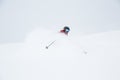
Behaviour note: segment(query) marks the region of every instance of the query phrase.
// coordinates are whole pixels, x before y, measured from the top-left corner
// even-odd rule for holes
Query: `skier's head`
[[[68,33],[70,30],[71,29],[67,26],[66,26],[63,28],[64,29],[59,32],[64,33],[67,35],[68,35]]]
[[[67,26],[65,26],[64,29],[65,33],[68,33],[70,30],[71,29]]]

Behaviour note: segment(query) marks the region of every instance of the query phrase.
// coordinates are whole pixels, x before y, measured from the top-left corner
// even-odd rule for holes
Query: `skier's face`
[[[66,31],[68,34],[69,30],[70,29],[65,29],[65,33]]]

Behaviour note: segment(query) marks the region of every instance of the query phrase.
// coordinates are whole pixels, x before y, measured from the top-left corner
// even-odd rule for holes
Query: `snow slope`
[[[42,29],[38,30],[36,30],[32,32],[32,33],[28,35],[24,43],[16,44],[11,44],[1,45],[0,48],[0,80],[120,80],[120,68],[119,70],[120,65],[119,60],[120,62],[120,49],[119,51],[120,45],[120,39],[119,34],[120,36],[120,31],[115,31],[102,33],[90,35],[82,36],[77,36],[69,35],[68,37],[61,34],[54,35],[54,31],[53,33]],[[48,48],[50,49],[45,49],[45,46],[51,42],[52,40],[56,40],[56,41],[53,45]],[[84,53],[87,52],[86,54]]]

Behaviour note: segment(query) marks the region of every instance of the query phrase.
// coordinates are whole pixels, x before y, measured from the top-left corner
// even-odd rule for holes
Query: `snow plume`
[[[74,43],[71,38],[72,38],[69,34],[68,36],[64,34],[59,32],[60,31],[56,31],[48,30],[43,28],[39,28],[37,29],[36,29],[28,35],[28,36],[25,41],[27,49],[28,48],[32,48],[28,50],[31,50],[29,51],[34,50],[33,52],[37,51],[35,52],[39,54],[52,53],[52,54],[55,53],[55,55],[59,53],[60,51],[60,54],[66,54],[68,56],[68,52],[69,54],[69,56],[71,52],[73,54],[80,51],[80,47],[78,51],[77,49],[79,48],[77,48],[78,46],[74,44]],[[47,51],[45,47],[52,43],[54,41],[55,41],[54,44],[53,43]],[[67,52],[67,53],[65,53],[63,52]]]
[[[29,34],[25,40],[25,43],[21,45],[17,44],[18,45],[8,45],[0,46],[0,80],[51,80],[120,80],[120,68],[119,70],[120,65],[119,60],[120,62],[120,49],[119,51],[120,45],[120,39],[119,34],[120,36],[120,31],[116,31],[103,33],[85,36],[80,37],[80,36],[75,37],[70,35],[68,36],[61,34],[59,34],[59,32],[43,29],[40,28],[35,30]],[[45,48],[48,44],[52,42],[53,40],[57,40],[47,49]],[[87,55],[83,53],[83,50],[87,51]]]

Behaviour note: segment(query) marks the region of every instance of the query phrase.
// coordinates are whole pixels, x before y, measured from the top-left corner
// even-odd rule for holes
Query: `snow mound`
[[[0,57],[0,79],[3,80],[31,80],[119,80],[120,68],[119,70],[120,65],[119,60],[120,62],[120,54],[119,56],[120,50],[119,51],[120,45],[120,39],[119,34],[120,36],[120,31],[116,31],[103,33],[85,36],[76,36],[78,37],[72,36],[65,36],[62,34],[51,32],[42,29],[38,30],[38,29],[34,31],[26,38],[24,45],[23,43],[20,48],[18,45],[13,47],[13,45],[0,46],[2,55]],[[50,44],[53,40],[57,40],[47,49],[45,47]],[[87,51],[87,54],[84,54],[84,51]],[[16,55],[12,54],[15,53]],[[12,49],[11,51],[9,50]]]

